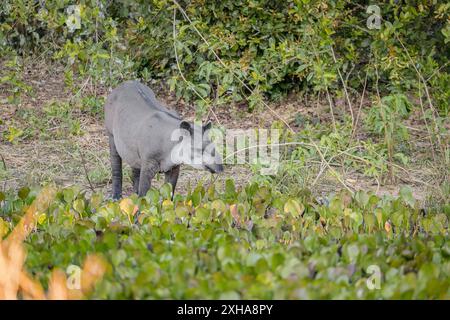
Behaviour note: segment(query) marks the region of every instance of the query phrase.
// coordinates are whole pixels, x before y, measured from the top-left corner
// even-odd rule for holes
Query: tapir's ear
[[[203,127],[203,132],[207,131],[207,130],[211,129],[211,124],[212,126],[211,122],[209,122],[204,126]]]
[[[188,122],[186,121],[182,121],[180,124],[180,128],[186,130],[192,135],[193,131],[192,125]]]

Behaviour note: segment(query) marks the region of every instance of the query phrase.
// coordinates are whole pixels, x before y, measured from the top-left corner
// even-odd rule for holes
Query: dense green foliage
[[[423,85],[417,72],[425,79],[440,111],[446,114],[448,109],[450,79],[448,69],[450,30],[449,16],[450,6],[446,1],[390,1],[380,4],[381,29],[368,29],[365,24],[372,14],[366,12],[369,2],[337,0],[333,1],[303,0],[277,1],[259,0],[237,1],[207,1],[203,0],[179,1],[182,12],[172,0],[134,1],[80,0],[79,12],[68,9],[72,1],[3,0],[0,9],[0,44],[3,52],[12,55],[11,69],[18,65],[14,61],[16,54],[24,55],[39,51],[66,64],[66,82],[73,85],[73,75],[90,76],[97,81],[113,84],[122,79],[137,76],[145,80],[162,79],[180,96],[188,100],[196,100],[199,111],[203,111],[213,103],[219,105],[248,98],[249,106],[254,108],[266,95],[275,98],[297,89],[321,91],[326,90],[342,90],[343,80],[353,91],[362,89],[367,74],[367,86],[374,91],[376,86],[383,92],[393,93],[419,89]],[[8,76],[13,91],[20,82],[13,76]]]
[[[201,186],[189,191],[186,196],[176,195],[174,202],[170,200],[170,185],[165,185],[159,190],[151,189],[145,198],[130,197],[118,202],[105,201],[99,193],[88,197],[74,188],[60,190],[49,208],[38,213],[37,226],[25,241],[28,254],[25,267],[45,284],[53,267],[65,270],[71,265],[81,265],[87,254],[98,253],[109,262],[108,272],[92,294],[91,298],[290,298],[370,298],[401,299],[450,298],[450,248],[448,240],[449,206],[443,207],[441,211],[422,212],[408,189],[402,189],[400,197],[396,199],[389,197],[380,198],[360,191],[352,197],[344,192],[318,204],[307,192],[301,197],[291,198],[263,186],[251,184],[237,190],[230,179],[222,193],[211,186],[206,189]],[[36,196],[38,190],[21,189],[18,194],[0,194],[0,235],[6,236]],[[380,272],[380,289],[366,286],[378,267]],[[137,224],[132,224],[137,207],[141,212]]]

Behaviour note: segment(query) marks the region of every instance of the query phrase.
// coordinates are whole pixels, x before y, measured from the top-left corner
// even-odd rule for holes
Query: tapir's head
[[[186,164],[198,169],[207,170],[212,173],[219,173],[223,171],[222,157],[216,150],[214,143],[210,140],[209,133],[211,126],[210,122],[203,126],[185,121],[180,122],[178,145],[173,149],[172,158],[175,158],[175,162]]]

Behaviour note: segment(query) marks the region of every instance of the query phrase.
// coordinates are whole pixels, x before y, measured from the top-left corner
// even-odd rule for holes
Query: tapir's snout
[[[218,164],[217,166],[216,164],[216,169],[215,173],[220,173],[224,171],[224,168],[222,164]]]
[[[220,173],[224,171],[224,168],[222,164],[216,164],[212,165],[207,165],[206,168],[209,172],[214,174],[215,173]]]

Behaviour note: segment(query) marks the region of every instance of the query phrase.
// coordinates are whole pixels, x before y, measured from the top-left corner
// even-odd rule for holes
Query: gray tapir
[[[105,106],[105,124],[109,140],[112,171],[112,183],[113,199],[120,199],[122,190],[122,161],[128,163],[132,169],[133,190],[140,196],[144,196],[150,188],[152,178],[158,172],[165,172],[165,181],[171,183],[174,194],[181,164],[187,164],[200,169],[205,169],[213,173],[223,172],[222,160],[219,154],[215,151],[215,147],[208,137],[208,132],[212,124],[202,126],[182,120],[177,113],[168,109],[158,101],[150,88],[137,81],[126,81],[113,90],[108,96]]]

